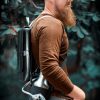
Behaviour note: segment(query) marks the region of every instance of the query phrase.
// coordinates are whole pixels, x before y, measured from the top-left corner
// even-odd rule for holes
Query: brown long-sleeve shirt
[[[40,67],[40,69],[42,72],[44,76],[55,89],[53,94],[56,95],[60,96],[62,94],[66,95],[73,90],[73,85],[68,76],[66,69],[66,67],[61,66],[67,54],[68,44],[68,40],[67,35],[62,26],[63,25],[61,21],[60,20],[56,18],[51,16],[45,15],[47,17],[41,18],[39,18],[43,16],[44,15],[41,15],[37,18],[36,18],[32,24],[31,38],[32,44],[32,51],[34,56],[37,63]],[[41,20],[38,20],[39,19]]]

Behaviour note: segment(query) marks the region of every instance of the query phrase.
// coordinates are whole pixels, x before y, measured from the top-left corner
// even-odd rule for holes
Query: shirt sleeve
[[[43,27],[38,31],[40,32],[39,35],[40,33],[39,40],[39,59],[40,69],[42,72],[44,76],[53,87],[61,92],[66,95],[72,91],[73,87],[73,85],[71,81],[64,71],[63,70],[59,65],[59,57],[61,42],[63,31],[61,24],[57,23],[53,23],[53,26],[52,24],[46,25],[47,26],[43,28]]]

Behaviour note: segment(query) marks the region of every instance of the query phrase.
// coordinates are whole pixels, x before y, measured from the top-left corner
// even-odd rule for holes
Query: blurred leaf
[[[41,13],[39,12],[35,12],[34,15],[37,16]]]
[[[0,35],[3,36],[7,34],[12,34],[12,35],[16,35],[16,32],[18,32],[21,29],[18,25],[17,26],[16,25],[12,27],[15,29],[13,30],[9,28],[2,32]],[[14,31],[14,30],[16,30]],[[16,32],[15,32],[16,31]]]
[[[100,21],[100,16],[97,16],[96,14],[92,17],[93,21],[97,22]]]
[[[88,60],[86,63],[87,70],[85,70],[89,76],[89,77],[93,78],[97,78],[95,77],[100,76],[100,67],[95,64],[93,60]]]
[[[19,3],[22,3],[22,0],[18,0]]]
[[[77,34],[78,38],[84,38],[84,32],[83,34],[84,29],[83,31],[81,30],[79,25],[78,25],[68,30],[72,30],[70,31],[73,32]]]
[[[0,26],[0,33],[8,28],[8,26],[3,24],[3,25]]]
[[[81,3],[89,3],[90,0],[80,0]]]
[[[84,35],[78,27],[77,29],[77,33],[76,33],[79,38],[84,38]]]
[[[83,47],[83,50],[87,53],[94,52],[95,51],[93,47],[90,45],[86,45],[88,46]]]
[[[7,13],[3,12],[1,12],[1,16],[4,21],[6,20],[9,21],[8,16],[7,18]]]
[[[24,8],[23,11],[24,16],[28,16],[28,12],[26,8]]]
[[[9,1],[10,0],[4,0],[4,2],[6,5]]]
[[[84,28],[82,26],[79,27],[81,31],[84,35],[89,35],[88,31]]]
[[[73,32],[77,32],[77,28],[78,30],[77,26],[73,26],[75,27],[71,28],[72,33]]]
[[[84,82],[85,84],[85,80],[82,75],[78,72],[76,73],[71,75],[71,77],[70,77],[73,83],[79,85],[77,86],[81,86]]]

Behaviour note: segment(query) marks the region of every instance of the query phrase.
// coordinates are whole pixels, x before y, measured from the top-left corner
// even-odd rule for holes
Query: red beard
[[[70,7],[66,7],[68,8],[65,8],[63,12],[61,12],[61,19],[63,22],[65,26],[75,26],[76,24],[76,18],[74,14],[74,13]]]

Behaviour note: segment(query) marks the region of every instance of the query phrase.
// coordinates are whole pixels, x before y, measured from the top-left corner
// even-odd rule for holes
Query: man
[[[85,94],[82,90],[72,83],[68,76],[66,66],[63,66],[63,63],[67,54],[68,46],[68,40],[66,32],[64,30],[64,26],[74,26],[75,24],[76,23],[74,14],[71,8],[71,0],[45,0],[45,5],[44,9],[41,13],[34,21],[32,25],[32,29],[31,33],[32,39],[31,37],[32,43],[32,51],[36,61],[39,66],[41,71],[44,76],[48,81],[54,88],[54,90],[50,99],[51,100],[67,100],[67,97],[65,96],[68,96],[74,99],[75,100],[84,100],[85,98]],[[42,18],[43,16],[47,16],[43,18]]]

